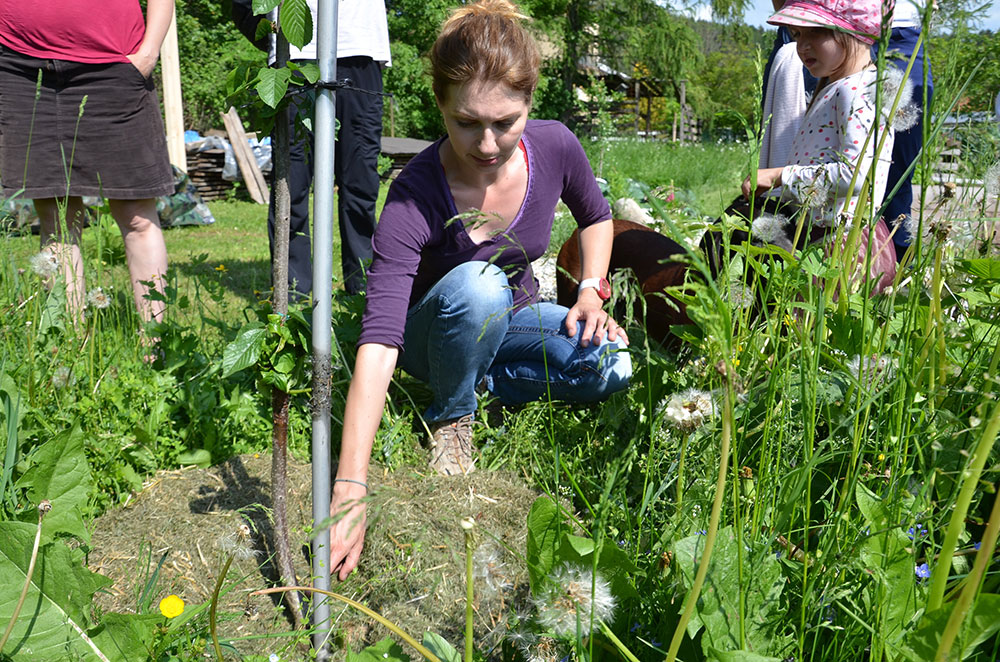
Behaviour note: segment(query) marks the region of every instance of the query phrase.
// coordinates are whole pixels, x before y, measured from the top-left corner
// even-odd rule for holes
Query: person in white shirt
[[[386,12],[383,0],[338,0],[337,80],[350,79],[352,89],[339,89],[336,96],[336,115],[339,125],[335,147],[335,181],[338,188],[338,216],[341,244],[341,258],[345,289],[352,294],[365,291],[364,267],[372,258],[371,240],[375,226],[375,210],[379,187],[377,161],[381,146],[382,116],[382,68],[391,64]],[[290,293],[293,297],[308,296],[312,289],[312,256],[309,220],[309,193],[312,182],[312,131],[293,127],[289,179],[291,206],[288,276]],[[269,58],[273,63],[275,35],[265,42],[255,41],[257,23],[264,17],[252,15],[251,0],[233,0],[233,17],[240,31],[263,50],[269,50]],[[291,48],[291,61],[316,61],[315,20],[313,39],[301,49]],[[274,233],[274,203],[272,194],[268,225],[272,254]],[[293,103],[290,114],[293,126],[301,109]],[[317,9],[317,0],[307,0],[314,17]]]

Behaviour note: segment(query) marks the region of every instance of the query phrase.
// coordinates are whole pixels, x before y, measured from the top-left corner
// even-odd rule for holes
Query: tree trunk
[[[289,113],[286,105],[275,115],[274,138],[274,181],[272,189],[275,207],[275,229],[272,270],[272,309],[276,314],[287,315],[288,305],[288,258],[290,226],[289,163]],[[287,515],[287,439],[289,394],[278,389],[272,389],[272,416],[273,420],[271,481],[273,494],[272,502],[274,513],[275,543],[279,576],[285,586],[297,586],[290,548]],[[296,628],[302,626],[302,616],[298,592],[291,591],[284,594]],[[276,66],[283,67],[288,59],[288,41],[278,32]]]

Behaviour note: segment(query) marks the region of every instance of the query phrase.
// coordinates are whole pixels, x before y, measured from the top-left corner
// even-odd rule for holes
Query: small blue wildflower
[[[778,561],[779,560],[781,559],[783,554],[782,550],[779,550],[775,552],[775,557]]]
[[[977,551],[980,550],[981,544],[981,543],[982,542],[978,541],[973,544],[973,549]]]
[[[697,533],[697,535],[701,535],[703,536],[707,535],[707,530],[702,529],[704,530],[699,530]]]
[[[907,534],[910,540],[914,540],[918,536],[922,537],[926,536],[928,532],[926,528],[920,526],[919,528],[911,527],[907,530]]]
[[[661,642],[654,637],[655,638],[651,638],[650,644],[654,647],[659,647],[663,644]]]
[[[915,573],[918,578],[925,579],[931,577],[931,572],[927,563],[916,565],[915,569]]]
[[[630,629],[630,633],[634,633],[641,628],[641,624],[639,622],[635,622],[631,628]]]

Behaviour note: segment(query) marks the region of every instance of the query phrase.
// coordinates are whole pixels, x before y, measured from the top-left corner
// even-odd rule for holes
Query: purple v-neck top
[[[591,167],[577,138],[562,124],[556,121],[528,120],[522,139],[528,162],[528,186],[519,211],[505,232],[476,245],[466,232],[455,205],[438,154],[443,137],[415,157],[391,185],[373,240],[373,260],[368,276],[366,305],[359,344],[381,343],[402,349],[406,313],[435,283],[457,265],[472,261],[491,261],[507,273],[516,310],[536,300],[538,287],[529,263],[543,255],[549,244],[556,204],[563,199],[580,228],[611,218],[610,208],[598,186]]]

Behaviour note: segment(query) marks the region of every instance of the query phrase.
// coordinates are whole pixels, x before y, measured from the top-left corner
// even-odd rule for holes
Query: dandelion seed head
[[[62,389],[72,384],[73,380],[72,372],[70,368],[65,366],[59,366],[54,370],[51,378],[51,382],[54,388],[58,389]]]
[[[862,387],[869,391],[876,388],[893,377],[895,372],[895,363],[891,357],[884,355],[876,355],[864,356],[856,355],[849,360],[846,366],[849,372],[861,383]]]
[[[897,132],[901,132],[906,131],[914,127],[920,122],[921,110],[916,104],[911,102],[898,107],[892,122],[893,129]]]
[[[100,310],[109,307],[111,301],[109,296],[104,291],[102,287],[98,287],[88,291],[87,298],[88,305]]]
[[[522,647],[526,662],[558,662],[562,659],[560,643],[551,637],[543,636],[534,638],[533,642]]]
[[[508,575],[508,568],[504,562],[501,550],[494,545],[482,545],[476,551],[473,556],[474,576],[481,581],[486,590],[491,593],[497,593],[511,588],[513,584]]]
[[[232,555],[237,560],[249,560],[257,558],[261,551],[253,549],[252,544],[250,527],[245,523],[241,523],[234,531],[224,535],[217,541],[220,548],[224,553]]]
[[[896,97],[899,92],[901,87],[903,88],[898,107],[901,108],[906,105],[912,104],[914,89],[914,83],[905,73],[901,68],[894,66],[889,66],[882,72],[882,76],[880,80],[883,102],[888,110],[895,101]]]
[[[590,634],[598,622],[611,620],[615,606],[615,599],[610,589],[610,585],[599,575],[594,575],[591,569],[571,564],[565,562],[549,575],[548,591],[534,601],[537,612],[536,621],[546,630],[560,637],[576,636],[578,624],[582,635]]]
[[[751,235],[760,242],[773,244],[784,238],[785,233],[784,229],[788,219],[785,216],[763,213],[751,223]]]
[[[59,265],[57,257],[51,252],[47,250],[43,250],[29,258],[30,266],[35,274],[44,279],[50,278],[56,275]]]
[[[819,210],[829,207],[834,191],[831,180],[826,170],[822,170],[817,173],[817,176],[800,191],[798,196],[802,205],[810,209]]]
[[[669,398],[663,407],[663,414],[669,425],[682,432],[689,433],[700,427],[715,415],[715,405],[711,393],[696,389],[689,389]]]
[[[986,171],[984,178],[985,189],[988,196],[1000,196],[1000,160],[991,165]]]
[[[729,302],[732,308],[736,310],[746,310],[752,307],[754,303],[754,296],[752,288],[740,281],[730,283],[729,291]]]

